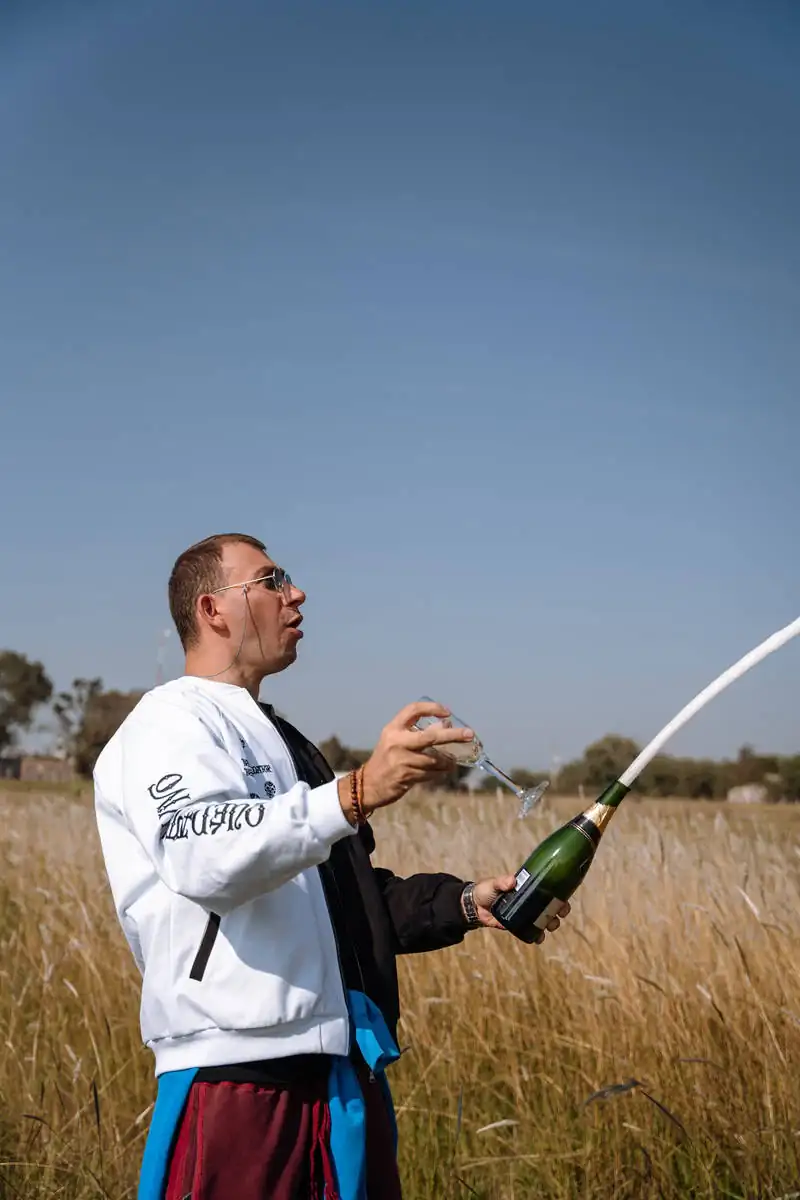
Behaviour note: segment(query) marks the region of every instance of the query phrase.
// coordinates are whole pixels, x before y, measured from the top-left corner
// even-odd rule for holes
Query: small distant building
[[[0,757],[0,780],[17,780],[22,782],[69,783],[75,779],[74,769],[68,759],[45,755],[24,755]]]
[[[768,799],[768,788],[763,784],[752,783],[735,787],[730,789],[727,794],[727,801],[734,803],[765,803]]]

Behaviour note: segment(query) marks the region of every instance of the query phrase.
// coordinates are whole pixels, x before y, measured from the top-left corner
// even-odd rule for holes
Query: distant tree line
[[[42,664],[14,651],[0,651],[0,755],[6,755],[18,745],[20,735],[31,727],[41,706],[49,703],[57,728],[58,752],[71,761],[76,772],[85,777],[90,777],[100,751],[141,697],[142,691],[123,692],[105,689],[100,678],[74,680],[70,689],[54,694],[53,686]]]
[[[0,756],[13,752],[21,734],[30,728],[41,707],[49,704],[58,730],[59,752],[69,759],[78,774],[90,777],[100,751],[141,697],[142,691],[105,690],[101,678],[75,679],[70,688],[54,695],[53,685],[42,664],[15,651],[0,651]],[[759,755],[749,746],[743,746],[734,760],[696,759],[659,754],[638,779],[634,789],[643,796],[663,797],[676,796],[697,799],[724,799],[732,788],[753,784],[764,786],[770,799],[800,803],[800,756]],[[641,749],[632,739],[610,733],[587,747],[581,757],[564,765],[551,779],[551,790],[572,795],[582,790],[598,793],[627,768]],[[372,751],[348,746],[332,735],[319,746],[334,772],[345,772],[364,763]],[[549,777],[549,773],[515,766],[509,773],[520,786],[530,787]],[[454,763],[452,771],[443,776],[439,787],[457,790],[465,788],[470,771]],[[488,775],[479,786],[493,790],[498,783]]]
[[[732,788],[755,784],[764,786],[770,799],[800,802],[800,755],[786,756],[757,754],[751,746],[744,745],[733,760],[699,759],[662,754],[656,757],[637,780],[634,790],[643,795],[657,797],[677,796],[695,799],[724,799]],[[628,767],[642,749],[632,739],[610,733],[587,747],[581,758],[568,763],[559,771],[555,784],[559,792],[574,794],[581,787],[589,791],[602,789]]]

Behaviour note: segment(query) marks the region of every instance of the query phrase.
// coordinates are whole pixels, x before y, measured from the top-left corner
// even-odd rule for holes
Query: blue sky
[[[79,673],[125,688],[153,684],[159,631],[167,627],[166,577],[181,548],[208,533],[238,529],[259,534],[309,593],[301,660],[263,691],[312,734],[368,745],[398,707],[423,692],[439,696],[476,726],[498,763],[544,767],[610,730],[645,740],[709,679],[800,610],[798,445],[800,432],[800,72],[800,13],[793,3],[548,3],[530,0],[383,3],[44,3],[25,0],[0,15],[0,500],[5,517],[0,643],[43,659],[59,687]],[[764,750],[800,752],[800,646],[792,644],[737,685],[674,740],[674,751],[730,756],[745,740]],[[181,672],[174,636],[165,655],[168,675]]]

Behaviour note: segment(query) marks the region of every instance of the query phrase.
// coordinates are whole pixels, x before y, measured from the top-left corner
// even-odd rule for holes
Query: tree
[[[766,775],[778,771],[778,763],[775,756],[766,756],[756,754],[751,746],[745,745],[740,748],[737,759],[732,768],[733,781],[732,786],[762,783]]]
[[[641,790],[650,795],[665,797],[682,795],[683,777],[681,761],[666,755],[657,755],[640,776]]]
[[[602,789],[615,780],[629,766],[639,753],[639,747],[631,739],[614,734],[609,734],[588,746],[584,753],[584,760],[586,767],[584,783],[590,787]]]
[[[683,786],[679,794],[695,799],[726,798],[728,789],[728,782],[726,764],[702,759],[681,759]]]
[[[77,759],[80,739],[86,720],[86,710],[91,701],[102,692],[102,679],[96,678],[90,680],[80,678],[73,680],[71,691],[61,691],[53,703],[53,708],[60,731],[60,740],[66,754],[74,766]]]
[[[142,696],[142,692],[128,692],[95,690],[86,700],[81,724],[75,736],[74,745],[74,766],[76,771],[85,777],[90,777],[99,754]]]
[[[800,755],[783,758],[780,762],[781,791],[785,799],[792,802],[800,802]]]
[[[36,708],[49,700],[52,694],[52,683],[40,662],[28,660],[25,656],[13,651],[7,650],[0,652],[0,754],[15,744],[19,732],[30,727]]]
[[[347,772],[362,765],[370,755],[370,751],[353,748],[345,745],[334,735],[320,743],[319,749],[334,772]]]
[[[565,763],[558,772],[557,783],[553,785],[553,791],[561,794],[570,795],[579,792],[580,787],[586,783],[586,764],[583,758]]]

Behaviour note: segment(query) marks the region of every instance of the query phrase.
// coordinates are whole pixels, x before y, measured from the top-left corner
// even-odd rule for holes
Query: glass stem
[[[478,763],[479,768],[492,775],[511,790],[518,796],[522,793],[513,780],[500,769],[493,764],[487,757],[483,757]]]

